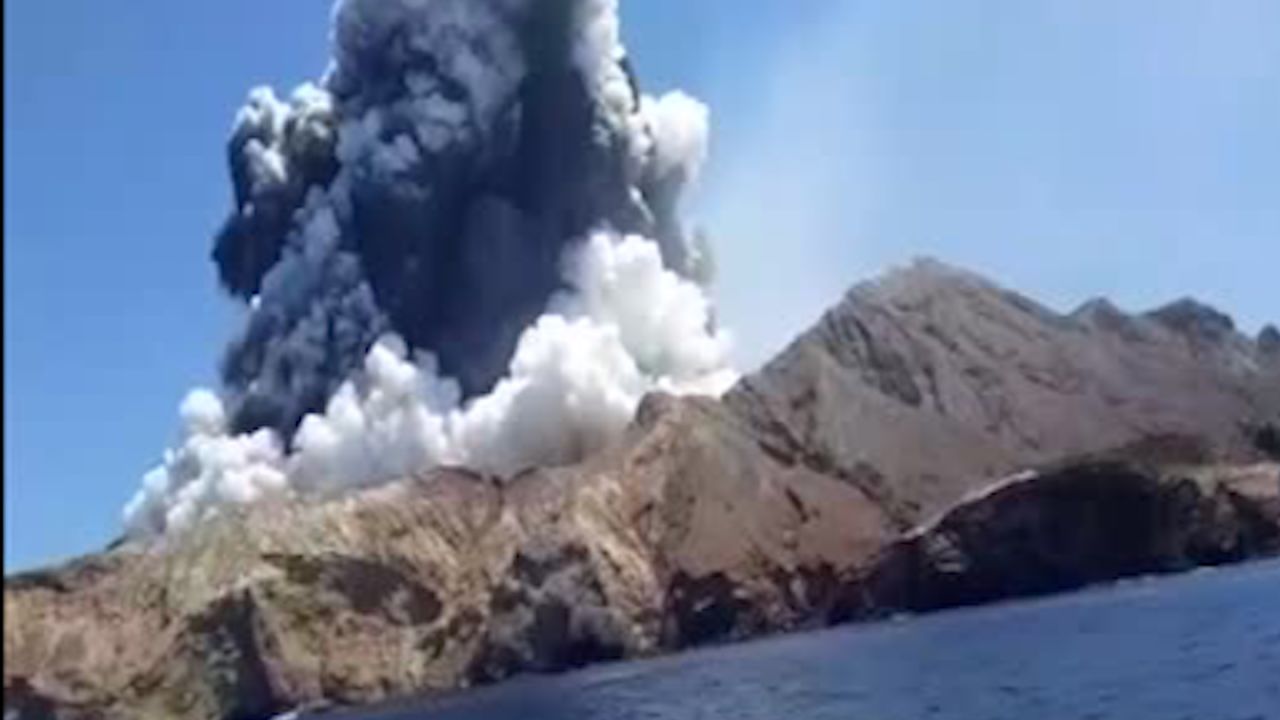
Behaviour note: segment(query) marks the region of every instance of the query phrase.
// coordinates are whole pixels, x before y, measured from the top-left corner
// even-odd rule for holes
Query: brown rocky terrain
[[[650,396],[618,446],[577,466],[533,470],[504,483],[461,470],[444,470],[330,501],[255,506],[146,547],[126,545],[56,568],[10,576],[5,581],[4,669],[6,717],[254,718],[317,702],[353,704],[457,688],[527,671],[545,671],[903,610],[921,610],[1064,589],[1130,575],[1233,561],[1280,551],[1280,470],[1275,431],[1280,425],[1280,352],[1235,330],[1229,318],[1188,300],[1136,317],[1098,300],[1065,317],[962,271],[926,261],[855,289],[787,350],[720,400]]]
[[[1098,582],[1145,574],[1174,572],[1202,566],[1218,565],[1280,553],[1280,466],[1265,463],[1253,466],[1178,466],[1161,469],[1119,461],[1094,461],[1012,476],[962,501],[939,518],[907,534],[878,561],[865,589],[870,605],[850,609],[922,611],[1067,590]]]
[[[908,528],[950,506],[966,492],[1000,476],[1067,457],[1099,452],[1156,436],[1185,436],[1204,444],[1203,456],[1247,459],[1257,455],[1253,435],[1280,426],[1280,354],[1236,331],[1229,317],[1193,301],[1181,301],[1144,315],[1126,315],[1105,300],[1093,300],[1065,317],[971,273],[928,259],[861,285],[760,372],[746,379],[725,397],[725,404],[751,425],[769,452],[857,482],[877,497],[901,528]]]

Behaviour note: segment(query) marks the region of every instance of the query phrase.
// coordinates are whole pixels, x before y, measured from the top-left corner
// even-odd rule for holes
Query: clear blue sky
[[[740,361],[747,367],[770,354],[859,278],[922,253],[975,268],[1063,309],[1102,293],[1135,310],[1190,293],[1230,310],[1249,331],[1280,318],[1280,4],[1267,0],[908,2],[758,0],[623,0],[626,39],[649,90],[684,87],[713,105],[713,155],[693,211],[712,234],[718,251],[720,315],[738,332]],[[285,89],[318,75],[325,65],[329,2],[17,0],[5,6],[5,568],[10,571],[100,547],[118,530],[119,510],[173,434],[176,406],[189,385],[213,382],[219,350],[236,322],[236,308],[216,290],[208,243],[230,202],[223,152],[231,117],[251,85],[268,82]]]

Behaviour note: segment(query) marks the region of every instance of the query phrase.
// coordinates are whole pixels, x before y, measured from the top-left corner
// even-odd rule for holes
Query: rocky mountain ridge
[[[1146,315],[1128,315],[1099,300],[1063,316],[965,271],[927,260],[857,287],[789,348],[720,399],[647,397],[622,443],[576,466],[532,470],[505,483],[463,470],[442,470],[330,501],[253,506],[148,547],[125,545],[57,568],[5,577],[5,716],[253,718],[317,703],[358,704],[494,681],[519,672],[544,671],[843,621],[1063,589],[1137,573],[1171,571],[1280,552],[1280,466],[1273,438],[1280,423],[1280,356],[1266,337],[1245,338],[1223,314],[1183,301]]]

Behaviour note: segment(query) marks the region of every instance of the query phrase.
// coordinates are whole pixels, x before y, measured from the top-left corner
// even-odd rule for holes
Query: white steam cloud
[[[363,370],[340,387],[323,414],[307,415],[293,439],[293,454],[284,455],[279,437],[267,428],[248,435],[228,435],[222,403],[210,390],[193,390],[181,406],[183,433],[179,446],[165,454],[164,464],[150,472],[124,513],[128,533],[141,537],[186,527],[227,507],[275,496],[321,496],[392,481],[438,465],[463,465],[507,476],[528,467],[564,464],[603,448],[627,426],[644,394],[657,390],[680,394],[720,394],[738,379],[728,364],[729,338],[724,331],[711,331],[710,306],[701,287],[663,267],[658,245],[643,238],[600,232],[587,239],[565,258],[565,279],[571,290],[554,297],[547,312],[523,332],[508,373],[490,393],[462,404],[457,383],[437,373],[435,358],[425,352],[413,356],[395,335],[384,336],[367,354]]]

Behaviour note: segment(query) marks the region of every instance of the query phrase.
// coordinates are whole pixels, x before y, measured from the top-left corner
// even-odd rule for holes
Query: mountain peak
[[[1265,353],[1271,355],[1280,355],[1280,331],[1273,325],[1268,324],[1263,328],[1259,334],[1257,342],[1260,349]]]
[[[1193,298],[1185,297],[1149,312],[1147,316],[1174,330],[1200,339],[1219,340],[1226,338],[1235,332],[1236,328],[1234,321],[1229,315]]]
[[[855,285],[849,295],[856,297],[872,297],[885,301],[910,304],[920,300],[965,291],[1002,291],[989,280],[974,272],[928,256],[915,256],[907,264],[892,266],[877,276]]]
[[[1127,314],[1106,297],[1099,296],[1087,300],[1070,313],[1071,317],[1083,320],[1097,318],[1107,318],[1119,316],[1127,316]]]
[[[990,281],[972,270],[948,263],[932,256],[914,256],[907,264],[890,268],[882,277],[886,279],[894,279],[911,280],[916,282],[937,284],[978,282],[984,285],[991,285]]]

